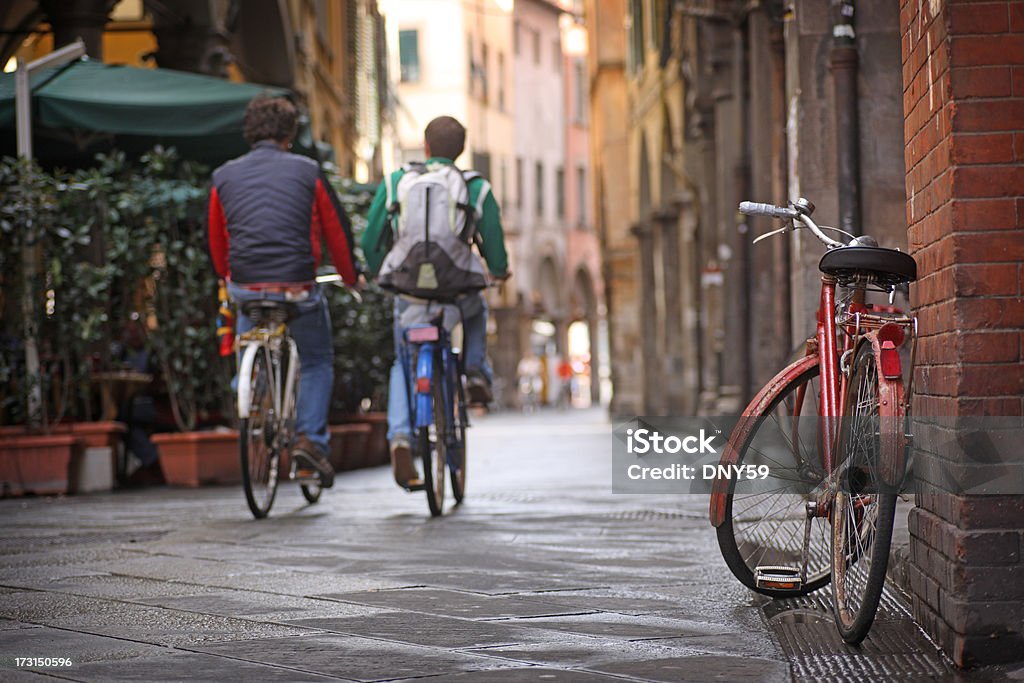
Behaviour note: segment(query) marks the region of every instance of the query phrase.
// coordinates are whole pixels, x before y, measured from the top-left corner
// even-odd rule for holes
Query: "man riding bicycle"
[[[500,280],[509,277],[500,210],[487,181],[477,173],[456,169],[454,161],[464,152],[466,129],[449,115],[433,119],[424,130],[424,146],[427,162],[407,165],[391,174],[379,187],[368,214],[368,225],[361,242],[370,272],[380,275],[381,285],[399,294],[395,299],[395,336],[396,352],[402,341],[401,313],[418,302],[437,298],[434,293],[446,293],[461,308],[467,386],[472,402],[487,404],[491,397],[492,372],[486,359],[487,302],[480,291],[488,284],[482,267],[472,252],[472,245],[476,243],[492,277]],[[394,477],[398,484],[410,490],[422,484],[412,460],[406,379],[398,357],[391,369],[388,408],[388,433]],[[409,240],[409,235],[424,235],[427,243],[421,244]]]
[[[261,298],[294,302],[299,313],[287,326],[297,344],[301,365],[296,424],[297,439],[290,449],[301,470],[318,472],[323,488],[332,487],[334,472],[327,458],[329,442],[327,417],[333,382],[333,354],[330,318],[327,303],[314,277],[321,260],[321,238],[326,243],[331,259],[345,284],[354,285],[359,275],[353,253],[352,227],[334,192],[315,160],[288,152],[297,129],[297,109],[285,98],[258,97],[246,108],[243,133],[252,151],[215,169],[208,210],[209,243],[211,259],[218,276],[226,280],[230,297],[237,303]],[[252,322],[240,312],[236,330],[240,334],[252,329]]]

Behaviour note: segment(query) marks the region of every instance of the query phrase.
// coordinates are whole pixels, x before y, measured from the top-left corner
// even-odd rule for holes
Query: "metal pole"
[[[840,228],[854,235],[861,235],[861,217],[858,98],[857,92],[858,58],[854,26],[854,0],[834,0],[833,44],[830,56],[830,62],[834,83],[836,120],[839,221]]]
[[[26,367],[26,380],[29,384],[27,402],[27,422],[30,427],[38,427],[43,416],[43,405],[39,357],[36,330],[36,309],[33,290],[38,270],[38,259],[36,244],[35,226],[30,222],[24,226],[24,241],[22,249],[22,261],[23,285],[22,308]],[[85,53],[85,45],[79,40],[28,64],[19,58],[15,75],[16,95],[16,123],[18,155],[28,161],[33,159],[32,141],[30,76],[35,71],[53,66],[58,66],[82,57]]]

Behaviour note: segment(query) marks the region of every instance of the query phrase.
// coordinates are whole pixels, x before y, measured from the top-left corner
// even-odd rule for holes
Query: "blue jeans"
[[[300,314],[288,324],[288,329],[297,344],[301,365],[299,392],[297,401],[296,434],[304,434],[326,454],[329,450],[329,437],[327,429],[327,419],[333,384],[333,348],[330,317],[327,303],[319,287],[315,285],[307,300],[296,302]],[[284,294],[253,291],[228,283],[228,293],[233,301],[238,302],[261,299],[285,301]],[[235,332],[240,334],[252,328],[252,323],[239,309]]]
[[[411,305],[409,301],[396,296],[394,300],[394,341],[396,352],[396,358],[390,373],[388,400],[388,432],[387,437],[389,441],[398,436],[411,437],[411,431],[408,401],[412,378],[407,379],[401,364],[399,350],[403,342],[403,331],[400,321],[402,312]],[[486,335],[488,308],[485,297],[480,293],[467,295],[458,301],[462,313],[463,335],[463,354],[466,372],[471,373],[480,372],[491,382],[494,377],[486,356]]]

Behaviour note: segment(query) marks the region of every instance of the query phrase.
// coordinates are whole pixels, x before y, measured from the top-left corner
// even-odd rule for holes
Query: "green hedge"
[[[134,319],[148,321],[147,346],[166,387],[178,429],[189,430],[213,420],[230,421],[233,411],[229,385],[234,363],[219,356],[215,331],[217,282],[209,262],[204,222],[210,169],[177,158],[174,150],[157,147],[132,164],[121,152],[97,156],[96,167],[72,172],[47,172],[34,165],[8,158],[0,162],[0,188],[5,199],[0,210],[0,310],[5,324],[0,332],[0,423],[24,423],[27,390],[35,381],[43,384],[46,408],[39,420],[44,426],[62,418],[91,419],[97,418],[90,381],[91,371],[117,369],[119,361],[117,350],[126,326]],[[344,412],[383,406],[392,354],[390,297],[370,285],[360,306],[345,289],[327,288],[334,322],[336,378],[332,409]],[[32,244],[39,271],[31,284],[42,367],[41,378],[25,378],[22,250]],[[362,231],[372,189],[334,178],[358,233]]]

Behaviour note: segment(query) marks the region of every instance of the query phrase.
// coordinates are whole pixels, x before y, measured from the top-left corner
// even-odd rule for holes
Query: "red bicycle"
[[[807,227],[828,249],[819,262],[822,282],[816,334],[807,340],[805,355],[772,378],[747,406],[723,450],[721,465],[768,465],[772,483],[754,487],[739,479],[716,479],[711,496],[710,515],[725,562],[739,580],[756,592],[773,597],[794,597],[820,589],[831,581],[835,622],[844,640],[852,645],[864,640],[871,626],[881,597],[889,555],[897,495],[905,474],[910,388],[905,386],[901,348],[909,338],[909,367],[913,367],[918,323],[891,306],[895,287],[916,280],[916,261],[906,253],[879,247],[871,237],[855,237],[846,245],[827,236],[811,218],[814,206],[803,198],[786,207],[742,202],[740,212],[792,220],[791,225],[758,238]],[[889,305],[865,303],[868,291],[889,293]]]

